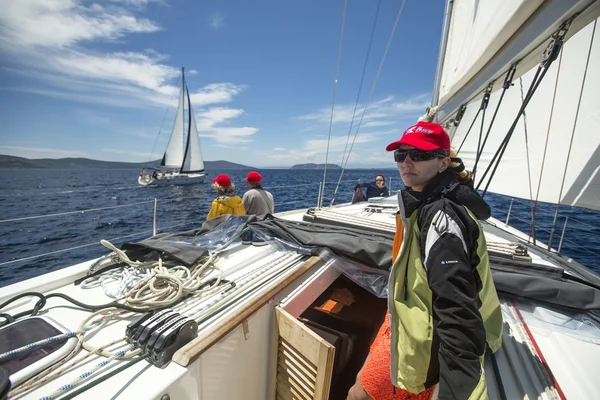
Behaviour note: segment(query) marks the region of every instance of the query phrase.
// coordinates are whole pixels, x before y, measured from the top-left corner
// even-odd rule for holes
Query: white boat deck
[[[143,361],[119,373],[81,395],[81,398],[97,399],[159,399],[167,393],[172,399],[267,399],[268,395],[269,354],[273,306],[319,269],[315,266],[247,320],[245,328],[240,325],[186,368],[173,361],[161,369]],[[550,389],[541,367],[547,365],[566,398],[575,399],[595,398],[600,391],[600,383],[594,371],[600,370],[600,330],[598,323],[584,315],[567,315],[528,303],[503,300],[505,323],[504,348],[496,354],[498,369],[508,399],[525,398],[555,398],[557,392]],[[31,291],[47,293],[63,293],[88,304],[103,304],[113,300],[105,295],[101,287],[86,289],[74,285],[73,281],[84,276],[93,260],[3,288],[0,297],[0,304],[16,294]],[[345,205],[321,211],[323,217],[329,216],[362,226],[376,227],[394,230],[395,199],[391,197],[377,202]],[[235,279],[261,267],[270,259],[286,256],[286,252],[270,246],[252,246],[236,245],[229,251],[221,255],[218,264],[223,270],[224,279]],[[106,357],[94,354],[57,378],[23,394],[10,398],[58,398],[54,390],[77,381],[78,376],[93,368]],[[69,330],[75,331],[90,314],[60,299],[50,299],[42,314],[50,317]],[[112,320],[98,332],[85,339],[90,346],[99,347],[123,338],[126,326],[131,319],[124,314],[121,319]],[[494,219],[484,226],[488,242],[513,242],[527,237]],[[212,300],[196,296],[176,307],[183,313],[201,307]],[[79,386],[117,368],[126,361],[115,360],[97,370]],[[239,303],[200,327],[199,336],[214,323],[231,317],[239,307]],[[17,302],[7,311],[13,313],[33,308],[37,298],[28,298]],[[488,362],[486,372],[490,384],[490,398],[501,398],[489,376],[496,375]],[[277,215],[282,218],[299,221],[303,219],[305,209]],[[122,340],[106,351],[128,350],[129,345]],[[549,265],[553,264],[533,252],[529,252],[534,262]],[[248,297],[259,297],[268,289],[264,286]],[[90,353],[84,350],[66,365]],[[518,306],[522,319],[518,318],[514,304]],[[498,228],[486,230],[494,224]]]

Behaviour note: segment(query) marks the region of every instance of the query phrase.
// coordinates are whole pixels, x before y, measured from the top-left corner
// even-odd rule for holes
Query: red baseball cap
[[[390,143],[386,148],[387,151],[393,151],[398,149],[402,144],[412,146],[419,150],[429,151],[434,150],[441,149],[445,150],[449,155],[450,151],[450,140],[449,136],[442,126],[436,123],[428,122],[418,122],[417,124],[412,126],[405,130],[400,140]]]
[[[259,173],[255,171],[252,171],[248,173],[246,178],[243,180],[251,183],[257,183],[261,182],[262,178],[262,177]]]
[[[230,186],[231,184],[231,180],[226,174],[222,174],[213,179],[212,182],[214,182],[223,187]]]

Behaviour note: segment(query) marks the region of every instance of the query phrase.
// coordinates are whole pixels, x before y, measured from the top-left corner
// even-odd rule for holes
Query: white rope
[[[83,283],[82,288],[89,288],[101,285],[107,295],[135,306],[150,309],[167,306],[176,302],[183,296],[193,293],[198,294],[208,291],[220,285],[222,278],[222,269],[216,264],[218,259],[217,254],[211,254],[195,265],[190,268],[180,265],[176,265],[172,262],[164,263],[160,258],[156,261],[141,262],[131,260],[126,253],[106,240],[101,240],[101,244],[113,251],[119,259],[132,268],[124,268],[86,279]],[[216,269],[217,275],[215,283],[208,288],[200,289],[206,280]],[[117,287],[107,290],[109,283]]]
[[[77,335],[78,342],[74,350],[66,357],[56,364],[39,373],[24,383],[17,387],[13,387],[13,390],[9,394],[10,397],[35,389],[54,379],[78,364],[92,355],[96,353],[102,353],[104,348],[108,347],[123,340],[124,339],[117,340],[98,349],[92,348],[92,352],[84,356],[78,358],[68,365],[64,365],[75,356],[79,352],[82,347],[90,347],[85,340],[84,335],[89,335],[103,328],[109,320],[121,314],[127,313],[114,308],[107,308],[109,309],[100,310],[93,313],[86,317],[77,330],[81,330],[92,325],[94,327],[81,334]],[[99,319],[95,320],[90,323],[89,322],[99,315],[103,316]],[[104,353],[111,355],[113,353]]]
[[[39,400],[52,400],[58,398],[87,380],[93,375],[110,364],[113,361],[119,358],[126,356],[132,357],[141,353],[141,349],[137,349],[130,352],[122,350],[116,352],[111,356],[95,365],[93,368],[81,374],[70,382],[61,386],[49,395],[43,397]]]

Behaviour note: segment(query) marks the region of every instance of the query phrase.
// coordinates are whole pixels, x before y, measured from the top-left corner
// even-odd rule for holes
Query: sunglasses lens
[[[437,157],[445,157],[446,155],[440,152],[436,151],[424,151],[414,149],[416,150],[395,150],[394,155],[395,162],[400,163],[405,161],[407,155],[410,155],[411,160],[415,162],[428,161],[433,159]]]
[[[394,159],[396,163],[404,162],[405,159],[407,154],[407,151],[397,150],[394,153]]]
[[[415,154],[410,154],[412,160],[416,162],[427,161],[431,160],[436,157],[436,154],[432,152],[424,152],[421,151],[417,152],[413,153]]]

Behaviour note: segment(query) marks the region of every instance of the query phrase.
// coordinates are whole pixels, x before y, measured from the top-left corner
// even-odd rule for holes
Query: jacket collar
[[[401,203],[404,208],[403,213],[407,218],[417,209],[423,205],[428,204],[439,199],[448,199],[456,203],[466,207],[480,220],[488,219],[491,215],[491,211],[489,206],[473,188],[472,181],[465,183],[460,183],[454,171],[446,170],[435,177],[427,184],[422,192],[416,192],[408,187],[401,191]]]

